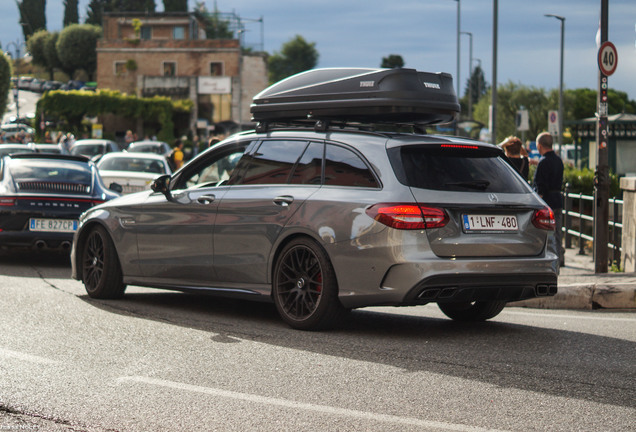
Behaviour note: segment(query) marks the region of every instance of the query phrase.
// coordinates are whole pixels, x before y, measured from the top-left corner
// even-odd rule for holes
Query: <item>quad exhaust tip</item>
[[[541,285],[537,285],[535,291],[537,296],[554,296],[557,292],[557,285],[549,285],[539,284]]]

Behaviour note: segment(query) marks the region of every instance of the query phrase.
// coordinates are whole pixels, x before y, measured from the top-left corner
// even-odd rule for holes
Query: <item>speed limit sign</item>
[[[608,76],[612,75],[616,69],[618,60],[618,56],[616,48],[612,42],[606,41],[601,46],[598,53],[598,63],[600,71],[605,75]]]

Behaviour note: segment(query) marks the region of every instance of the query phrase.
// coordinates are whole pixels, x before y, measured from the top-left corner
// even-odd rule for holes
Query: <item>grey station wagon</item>
[[[553,241],[554,213],[516,172],[497,146],[453,137],[415,133],[372,131],[358,122],[332,127],[336,115],[315,126],[291,122],[261,122],[257,131],[239,133],[205,151],[173,175],[158,177],[150,191],[125,196],[91,209],[82,215],[72,248],[73,277],[82,280],[90,297],[115,298],[123,296],[127,284],[187,291],[208,292],[274,302],[283,320],[296,329],[321,329],[336,323],[347,310],[374,305],[422,305],[435,301],[446,315],[457,320],[484,320],[496,316],[508,302],[557,293],[557,258]],[[356,71],[356,79],[372,80],[367,76],[379,71]]]

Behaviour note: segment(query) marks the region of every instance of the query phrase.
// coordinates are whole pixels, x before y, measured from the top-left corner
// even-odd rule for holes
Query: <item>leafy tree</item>
[[[523,107],[529,111],[529,130],[527,136],[533,138],[541,132],[547,129],[547,115],[550,106],[548,98],[544,89],[524,86],[520,84],[516,84],[512,82],[508,82],[507,84],[499,86],[497,90],[497,126],[496,137],[505,137],[511,135],[518,135],[519,133],[516,129],[515,119],[517,111]],[[489,108],[491,100],[491,89],[484,95],[488,97],[482,97],[474,108],[474,116],[476,120],[484,124],[488,124],[489,114]]]
[[[111,10],[121,12],[155,12],[156,6],[155,0],[111,0],[110,5]]]
[[[56,45],[57,53],[65,72],[72,78],[77,70],[84,69],[92,81],[96,68],[97,59],[96,50],[97,41],[101,34],[101,27],[88,24],[74,24],[67,27],[60,32]]]
[[[10,81],[12,73],[11,64],[5,53],[0,51],[0,119],[6,111],[8,100],[10,85]]]
[[[490,88],[489,84],[485,80],[483,71],[480,66],[476,66],[478,67],[474,68],[470,78],[467,80],[465,90],[464,97],[467,98],[471,93],[471,87],[472,89],[472,101],[473,107],[480,100],[482,96],[486,94]]]
[[[164,8],[164,12],[188,12],[188,4],[187,0],[163,0]]]
[[[269,82],[273,83],[300,72],[314,68],[317,65],[319,54],[315,47],[315,43],[308,43],[301,35],[296,35],[294,38],[282,45],[281,53],[275,53],[269,57],[268,63],[269,71]]]
[[[64,8],[63,28],[71,24],[75,24],[79,23],[78,4],[78,0],[64,0]]]
[[[45,41],[44,55],[45,55],[47,64],[47,68],[49,71],[51,81],[54,77],[54,73],[55,69],[63,69],[63,66],[58,56],[57,51],[56,45],[59,35],[58,31],[53,33],[49,33]]]
[[[33,64],[40,66],[48,70],[48,65],[45,52],[46,50],[46,41],[49,36],[49,31],[42,29],[36,32],[30,36],[27,40],[27,49],[31,55]]]
[[[214,12],[209,12],[203,2],[197,2],[195,8],[195,16],[201,19],[205,22],[206,39],[234,39],[234,33],[230,29],[230,22],[222,17],[215,4],[215,8]]]
[[[28,40],[29,37],[37,31],[42,29],[46,29],[46,21],[45,8],[46,0],[22,0],[21,2],[16,0],[20,15],[20,22],[23,32],[24,40]]]
[[[382,59],[381,68],[403,68],[405,64],[403,59],[401,55],[391,54],[387,57],[383,57]]]
[[[91,0],[87,7],[87,17],[85,21],[86,24],[89,24],[101,26],[102,24],[102,14],[105,12],[112,12],[111,4],[111,0]]]

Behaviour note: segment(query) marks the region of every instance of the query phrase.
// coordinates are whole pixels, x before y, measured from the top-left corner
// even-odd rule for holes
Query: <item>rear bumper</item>
[[[557,292],[557,275],[533,274],[516,274],[512,275],[490,274],[481,274],[479,275],[449,275],[433,276],[421,282],[409,291],[402,304],[410,304],[414,305],[435,302],[441,303],[446,302],[499,301],[517,301],[542,296],[554,296]]]
[[[71,248],[73,237],[73,233],[55,233],[27,231],[5,231],[0,233],[0,248],[11,248],[37,250],[56,250],[62,252],[69,252]]]

